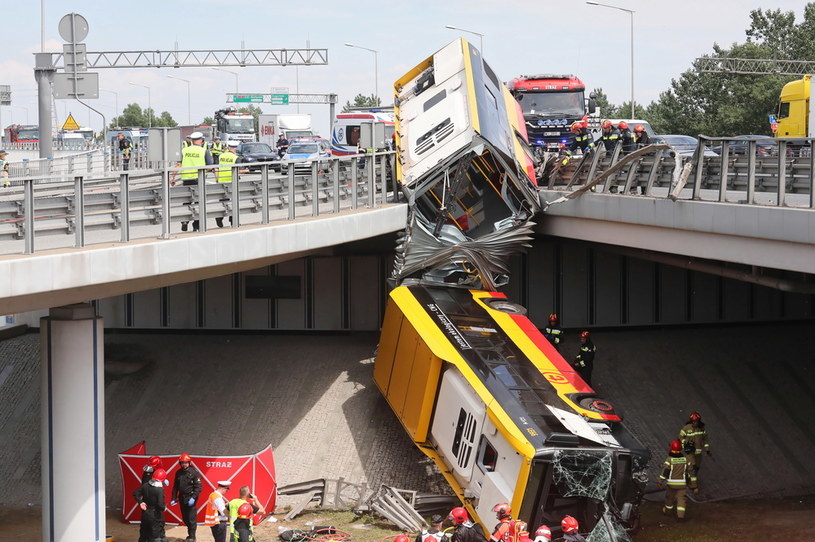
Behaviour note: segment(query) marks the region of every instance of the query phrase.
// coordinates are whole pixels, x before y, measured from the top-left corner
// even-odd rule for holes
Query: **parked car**
[[[762,157],[777,156],[778,152],[778,144],[773,138],[763,135],[738,135],[733,138],[729,145],[729,153],[732,155],[746,155],[749,150],[749,140],[756,140],[756,157]],[[713,151],[720,155],[722,151],[722,145],[720,144],[712,148]]]
[[[281,168],[284,173],[288,172],[288,167],[293,167],[296,173],[297,171],[308,172],[311,168],[311,161],[318,159],[326,159],[330,157],[330,148],[325,148],[318,142],[296,142],[290,144],[281,161]]]
[[[259,169],[262,163],[278,160],[278,155],[267,143],[261,142],[247,142],[239,144],[238,153],[238,163],[242,163],[249,164],[249,169]]]
[[[663,151],[663,156],[668,156],[672,153],[680,156],[689,157],[693,156],[697,149],[699,143],[698,139],[691,136],[674,134],[669,134],[665,135],[662,134],[651,137],[651,143],[661,143],[669,145],[672,149]],[[718,156],[718,154],[706,146],[704,152],[704,156]]]

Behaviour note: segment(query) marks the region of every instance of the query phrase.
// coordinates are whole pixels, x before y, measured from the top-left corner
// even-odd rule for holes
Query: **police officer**
[[[200,132],[195,132],[190,135],[192,144],[183,148],[182,153],[182,160],[178,165],[183,168],[201,168],[201,167],[214,164],[211,153],[204,146],[204,135]],[[190,169],[186,170],[182,169],[180,175],[183,185],[188,186],[198,185],[198,169]],[[181,221],[181,231],[187,231],[188,227],[189,221]],[[193,231],[199,231],[199,220],[193,220]],[[174,180],[172,184],[176,184]]]
[[[280,158],[285,154],[289,146],[289,141],[285,138],[284,134],[280,134],[278,139],[276,143],[277,151]]]
[[[430,519],[430,528],[422,530],[416,537],[414,542],[447,542],[451,536],[447,533],[443,532],[442,526],[444,519],[440,514],[434,514]]]
[[[663,484],[667,483],[665,500],[662,510],[663,514],[672,513],[675,505],[677,516],[680,521],[685,520],[686,504],[686,488],[692,489],[694,493],[699,491],[691,475],[693,467],[689,465],[687,459],[683,456],[682,443],[678,440],[674,440],[670,444],[668,457],[664,463],[657,487],[661,488]]]
[[[2,187],[6,188],[10,186],[9,175],[9,163],[7,160],[7,151],[3,150],[0,150],[0,179],[2,179]]]
[[[602,130],[602,134],[598,141],[604,144],[606,152],[612,152],[616,146],[620,141],[620,133],[610,120],[604,120],[601,126]]]
[[[573,363],[573,367],[587,384],[591,386],[591,376],[596,350],[596,348],[590,338],[590,333],[587,331],[582,331],[580,335],[580,341],[581,345]]]
[[[214,163],[219,163],[219,156],[224,152],[226,148],[218,136],[215,136],[209,146],[209,149],[212,155]]]
[[[166,483],[167,472],[161,468],[157,468],[152,474],[151,479],[144,483],[134,491],[133,495],[142,511],[140,526],[139,542],[153,542],[157,540],[164,540],[165,535],[163,513],[165,509],[164,491],[163,487]]]
[[[185,542],[194,542],[195,540],[197,525],[197,508],[196,503],[201,492],[202,488],[201,478],[198,472],[191,464],[191,459],[188,454],[184,453],[179,457],[180,469],[176,472],[174,483],[172,490],[172,498],[171,505],[175,505],[178,501],[180,505],[182,519],[188,530],[188,536]]]
[[[579,148],[585,154],[590,153],[594,148],[593,139],[589,131],[584,122],[580,121],[575,121],[571,126],[570,131],[575,135],[569,147],[565,152],[566,156],[562,161],[562,165],[566,165],[570,160],[573,152]]]
[[[549,342],[557,349],[559,349],[560,343],[564,337],[563,331],[559,326],[559,319],[557,314],[553,313],[549,315],[548,322],[548,326],[544,328],[544,335]]]
[[[220,183],[227,183],[232,181],[233,175],[233,166],[238,160],[237,150],[239,145],[238,141],[230,140],[227,145],[227,150],[220,155],[218,160],[219,166],[217,174],[217,181]],[[216,223],[219,228],[223,228],[223,217],[216,217]],[[233,224],[233,219],[231,213],[229,219],[230,224]]]
[[[454,524],[454,530],[451,538],[451,542],[487,542],[481,529],[470,520],[466,510],[462,507],[457,507],[452,509],[448,517]]]
[[[188,147],[192,145],[192,141],[190,135],[186,136],[183,142],[182,143],[182,148],[184,148]]]
[[[225,496],[229,489],[232,481],[227,480],[225,481],[218,481],[215,490],[209,495],[205,509],[205,525],[210,527],[215,542],[226,542],[226,539],[229,525],[228,506]]]
[[[618,124],[618,129],[620,133],[620,138],[622,142],[623,147],[622,149],[623,153],[629,153],[635,151],[637,147],[634,137],[626,121],[620,121]]]

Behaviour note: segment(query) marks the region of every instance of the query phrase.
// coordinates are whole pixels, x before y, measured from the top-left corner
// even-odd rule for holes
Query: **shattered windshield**
[[[568,92],[524,92],[517,97],[525,115],[556,116],[564,116],[575,117],[583,115],[585,109],[584,94],[583,90]]]

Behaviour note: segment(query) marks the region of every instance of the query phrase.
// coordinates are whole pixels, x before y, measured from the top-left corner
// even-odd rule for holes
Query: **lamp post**
[[[235,92],[237,95],[238,91],[238,73],[233,71],[221,68],[214,67],[211,69],[218,71],[229,73],[235,76]]]
[[[133,82],[129,82],[129,84],[135,86],[139,86],[147,89],[148,93],[148,128],[152,128],[152,118],[151,95],[151,90],[149,86],[139,84]]]
[[[379,99],[378,90],[378,51],[376,50],[353,44],[349,43],[343,44],[348,47],[362,49],[374,53],[375,63],[375,97]]]
[[[635,118],[634,78],[634,21],[633,16],[635,11],[617,6],[601,3],[594,1],[586,1],[587,4],[615,9],[626,12],[630,15],[630,55],[631,91],[631,119]]]
[[[167,75],[168,78],[174,79],[185,82],[187,85],[187,91],[188,113],[188,125],[191,125],[191,120],[190,97],[191,95],[190,90],[190,81],[185,79],[176,77],[171,75]]]
[[[104,92],[108,92],[114,94],[115,98],[115,115],[114,115],[117,119],[117,126],[118,124],[119,111],[118,104],[118,92],[110,90],[100,88],[99,90]]]
[[[445,28],[455,30],[466,32],[478,36],[480,41],[480,45],[479,50],[480,48],[482,59],[483,57],[483,38],[484,34],[470,30],[450,25],[446,25]]]

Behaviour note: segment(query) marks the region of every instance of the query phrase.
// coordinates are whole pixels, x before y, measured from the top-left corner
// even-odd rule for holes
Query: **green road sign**
[[[273,105],[288,105],[289,101],[289,94],[270,94],[270,103]]]
[[[263,103],[265,97],[261,94],[233,94],[233,102],[250,103]]]

